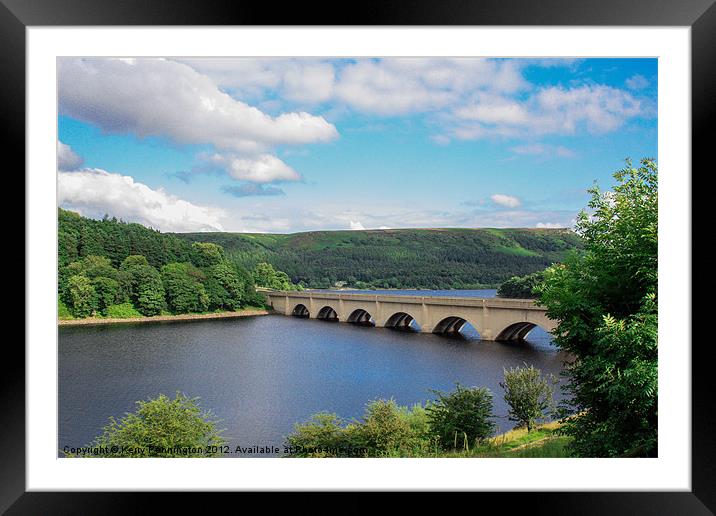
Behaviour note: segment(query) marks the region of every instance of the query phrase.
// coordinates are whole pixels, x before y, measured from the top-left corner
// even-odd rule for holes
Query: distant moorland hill
[[[94,220],[60,208],[58,215],[59,265],[63,266],[82,257],[93,255],[108,257],[116,267],[129,254],[141,254],[155,267],[172,262],[190,261],[192,242],[209,242],[221,245],[225,250],[228,259],[249,270],[253,269],[257,263],[268,262],[277,269],[286,272],[294,283],[300,283],[309,288],[327,288],[335,285],[362,288],[473,288],[496,286],[510,277],[535,272],[563,259],[568,251],[581,246],[580,238],[570,230],[562,229],[404,229],[306,232],[290,234],[226,233],[163,233],[136,223],[126,223],[113,218]]]
[[[277,269],[286,272],[294,283],[300,283],[309,288],[327,288],[335,285],[360,288],[427,288],[450,289],[496,286],[513,276],[533,273],[563,259],[568,251],[581,246],[580,238],[570,230],[562,229],[389,229],[383,230],[319,231],[290,234],[206,233],[175,234],[188,242],[204,241],[221,245],[229,258],[250,270],[259,262],[268,262]]]

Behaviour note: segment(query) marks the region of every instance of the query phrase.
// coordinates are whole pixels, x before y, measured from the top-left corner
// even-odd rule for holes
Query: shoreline
[[[72,319],[58,320],[58,326],[74,326],[135,323],[168,322],[231,318],[268,315],[272,312],[262,309],[249,309],[231,312],[222,312],[202,314],[188,314],[164,315],[147,317],[127,318],[102,318],[92,317],[80,319]]]

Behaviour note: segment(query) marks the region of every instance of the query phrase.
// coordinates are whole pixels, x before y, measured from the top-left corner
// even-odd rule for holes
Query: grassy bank
[[[241,317],[264,315],[269,314],[269,311],[261,308],[249,308],[233,311],[168,315],[161,315],[148,317],[144,316],[120,317],[91,317],[79,319],[66,319],[60,318],[57,325],[64,326],[99,325],[106,324],[129,323],[139,323],[169,321],[190,321],[210,319],[219,319]]]
[[[566,448],[571,438],[561,435],[557,431],[562,424],[558,422],[551,422],[546,424],[540,425],[528,433],[526,428],[515,429],[494,437],[485,443],[472,449],[453,452],[438,452],[433,457],[444,457],[467,458],[475,457],[490,458],[561,458],[570,456]]]

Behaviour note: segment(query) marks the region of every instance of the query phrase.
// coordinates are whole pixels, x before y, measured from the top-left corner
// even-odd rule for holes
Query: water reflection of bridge
[[[550,333],[557,324],[546,316],[546,309],[537,305],[534,301],[522,299],[414,296],[302,291],[265,291],[270,305],[276,312],[287,315],[399,329],[418,326],[421,332],[446,334],[459,332],[465,324],[470,323],[484,340],[522,340],[536,325]]]

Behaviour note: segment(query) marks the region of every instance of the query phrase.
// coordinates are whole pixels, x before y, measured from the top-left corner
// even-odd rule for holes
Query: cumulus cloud
[[[132,133],[141,137],[152,136],[164,136],[183,144],[211,144],[218,148],[239,151],[259,152],[273,145],[286,144],[303,144],[330,141],[338,137],[337,129],[322,117],[303,112],[289,112],[273,117],[221,91],[210,78],[179,62],[153,58],[139,58],[134,60],[101,58],[93,59],[67,58],[58,60],[58,86],[60,113],[97,125],[105,131],[112,133]]]
[[[475,121],[485,124],[515,126],[523,125],[529,122],[530,116],[526,107],[517,101],[509,99],[504,97],[492,95],[477,95],[472,104],[455,109],[455,115],[462,120]]]
[[[59,170],[73,170],[79,168],[83,163],[84,159],[74,152],[70,146],[58,140],[57,145],[57,165]]]
[[[180,61],[209,76],[220,86],[243,96],[265,98],[267,89],[278,92],[281,98],[298,103],[314,104],[329,101],[338,101],[358,111],[384,115],[404,114],[410,112],[423,112],[442,107],[478,90],[513,92],[528,87],[521,74],[519,62],[478,58],[402,58],[362,59],[341,61],[306,58],[193,58]]]
[[[232,186],[226,186],[222,187],[222,191],[236,197],[263,196],[276,196],[285,195],[285,192],[281,188],[256,184],[242,184],[244,185]]]
[[[394,115],[435,110],[455,103],[470,93],[483,90],[510,93],[525,88],[526,84],[516,62],[474,58],[388,58],[380,60],[360,60],[341,69],[335,88],[336,98],[361,111],[383,115]]]
[[[520,200],[516,197],[503,194],[494,194],[489,198],[496,204],[504,207],[513,208],[520,206],[521,204]]]
[[[644,89],[649,85],[649,81],[643,76],[639,74],[635,74],[629,78],[625,81],[626,85],[629,89],[636,90]]]
[[[222,168],[234,179],[256,183],[268,183],[294,181],[299,181],[302,177],[292,168],[275,156],[268,154],[248,157],[220,154],[215,154],[202,158],[206,161]]]
[[[98,218],[107,213],[127,221],[137,222],[162,231],[177,232],[208,231],[223,231],[221,219],[226,216],[225,212],[218,208],[197,205],[172,195],[161,189],[153,189],[144,184],[135,181],[132,177],[109,172],[99,169],[85,169],[76,171],[59,171],[58,176],[59,204],[62,206],[90,217]]]
[[[355,221],[351,220],[350,223],[350,229],[353,230],[364,230],[365,228],[361,222],[359,221]]]
[[[285,96],[290,100],[302,103],[319,103],[330,99],[333,93],[334,81],[334,70],[332,66],[325,63],[319,64],[310,64],[306,66],[297,66],[289,67],[283,78]]]
[[[478,139],[488,136],[527,137],[553,134],[560,135],[571,135],[582,129],[594,134],[602,134],[616,130],[629,120],[635,117],[648,114],[649,109],[643,101],[622,90],[603,85],[587,85],[573,88],[553,87],[542,88],[524,100],[477,95],[470,104],[453,110],[453,118],[456,128],[452,133],[456,138],[467,140]]]
[[[266,98],[266,90],[277,90],[283,98],[299,103],[314,104],[328,100],[332,96],[335,79],[335,69],[331,63],[312,58],[253,58],[220,57],[216,58],[197,58],[179,59],[179,61],[210,77],[218,86],[234,92],[239,96],[260,99]]]
[[[553,229],[560,228],[564,228],[565,226],[564,224],[558,223],[549,222],[545,223],[543,222],[539,222],[534,226],[537,228]]]

